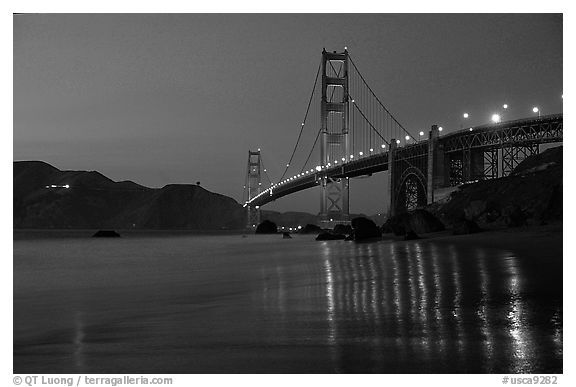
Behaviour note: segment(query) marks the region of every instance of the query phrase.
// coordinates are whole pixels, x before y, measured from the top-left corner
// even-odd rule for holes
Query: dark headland
[[[143,186],[130,181],[115,182],[96,171],[63,171],[41,161],[14,161],[14,229],[143,229],[226,230],[241,229],[244,225],[245,216],[241,205],[232,198],[209,191],[195,184],[172,184],[156,189]]]

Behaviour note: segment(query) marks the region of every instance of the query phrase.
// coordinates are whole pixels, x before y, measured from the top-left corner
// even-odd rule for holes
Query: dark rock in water
[[[357,241],[369,239],[380,238],[381,236],[381,231],[372,220],[363,217],[353,218],[352,222],[352,229],[353,227],[354,240]]]
[[[421,238],[413,231],[409,231],[405,234],[404,239],[405,240],[416,240]]]
[[[120,234],[113,230],[99,230],[92,236],[95,237],[120,237]]]
[[[291,234],[287,232],[283,232],[283,239],[292,239],[291,235],[289,235]]]
[[[348,235],[352,234],[353,230],[352,226],[347,224],[337,224],[336,226],[335,224],[333,231],[338,234],[343,234]]]
[[[453,230],[453,234],[456,235],[460,235],[476,233],[482,231],[482,229],[473,221],[465,219],[461,219],[454,224]]]
[[[327,232],[321,232],[316,238],[317,241],[339,240],[344,240],[346,237],[346,235],[340,234],[335,234]]]
[[[268,220],[264,220],[264,221],[260,223],[257,227],[255,231],[256,234],[276,234],[277,232],[277,225],[274,223]]]
[[[352,241],[354,240],[354,236],[352,232],[351,234],[347,235],[345,239],[345,241]]]
[[[317,234],[321,232],[321,228],[319,226],[312,224],[306,224],[299,232],[303,234]]]

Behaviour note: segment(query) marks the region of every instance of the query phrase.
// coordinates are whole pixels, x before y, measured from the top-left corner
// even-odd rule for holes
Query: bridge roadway
[[[491,148],[507,146],[522,146],[558,142],[562,142],[563,122],[563,114],[558,114],[550,115],[478,126],[453,132],[440,137],[439,141],[443,144],[445,153],[461,151],[468,149]],[[350,178],[388,170],[389,158],[389,149],[335,165],[323,167],[319,170],[307,170],[298,177],[289,178],[268,188],[253,198],[248,204],[252,206],[262,206],[281,197],[319,185],[323,177],[334,178]],[[396,148],[394,158],[398,159],[424,156],[427,152],[429,139],[425,139],[405,146]]]

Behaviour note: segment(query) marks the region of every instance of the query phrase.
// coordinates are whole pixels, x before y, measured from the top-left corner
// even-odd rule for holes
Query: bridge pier
[[[321,128],[320,161],[323,168],[329,167],[332,163],[337,162],[343,157],[346,161],[349,156],[350,137],[349,132],[349,102],[348,88],[349,84],[348,71],[349,56],[347,51],[339,53],[322,51],[322,63],[320,120]],[[320,221],[328,226],[334,222],[345,223],[349,222],[349,178],[333,178],[325,176],[321,178]],[[340,70],[336,71],[333,62],[341,63]]]
[[[430,204],[434,202],[434,190],[438,188],[449,186],[450,182],[450,161],[446,154],[445,154],[443,145],[439,140],[439,130],[438,125],[432,125],[429,133],[427,163],[427,204]]]
[[[388,154],[388,177],[389,181],[387,191],[389,201],[388,218],[390,218],[396,215],[396,202],[394,182],[396,181],[396,172],[394,167],[396,150],[397,146],[396,139],[390,139],[390,148]]]
[[[244,188],[244,195],[247,203],[253,198],[259,195],[261,191],[262,182],[261,181],[261,172],[262,168],[261,153],[259,149],[256,151],[249,151],[249,153],[247,165],[246,180]],[[258,205],[247,204],[246,229],[255,229],[260,222],[260,210]]]
[[[462,164],[463,172],[462,170],[463,181],[466,182],[476,180],[480,180],[484,179],[484,150],[468,148],[463,150]]]

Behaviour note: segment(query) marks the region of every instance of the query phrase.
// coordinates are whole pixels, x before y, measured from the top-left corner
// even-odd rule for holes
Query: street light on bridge
[[[491,118],[491,120],[495,123],[499,123],[501,120],[501,116],[498,114],[493,114]]]
[[[532,112],[533,110],[533,112],[538,114],[538,117],[540,117],[540,111],[538,107],[533,107]]]
[[[421,130],[419,133],[419,142],[424,134],[423,130],[422,132]]]
[[[509,105],[505,103],[505,104],[502,105],[503,110],[501,116],[501,120],[503,119],[504,113],[508,109]]]
[[[464,113],[463,114],[463,119],[466,120],[469,118],[469,114],[466,112]],[[460,129],[463,129],[464,123],[462,120],[460,123]]]

